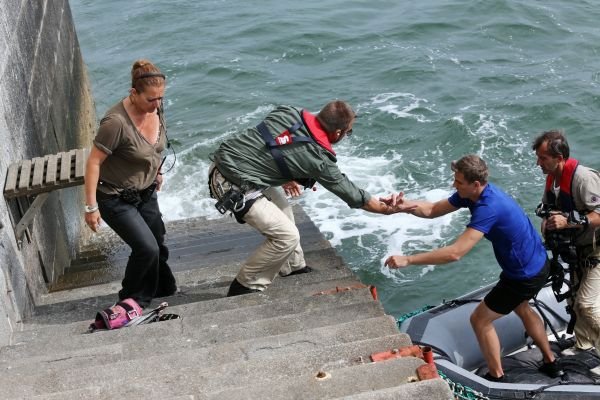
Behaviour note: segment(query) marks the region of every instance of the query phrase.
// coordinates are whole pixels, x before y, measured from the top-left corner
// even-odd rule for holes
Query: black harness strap
[[[285,178],[291,180],[295,180],[285,161],[283,154],[279,148],[280,146],[295,143],[314,143],[314,141],[311,137],[297,136],[291,136],[291,141],[281,145],[276,142],[269,131],[264,121],[257,125],[257,129],[261,134],[275,161],[280,171]],[[303,126],[303,124],[300,120],[287,130],[291,135]]]

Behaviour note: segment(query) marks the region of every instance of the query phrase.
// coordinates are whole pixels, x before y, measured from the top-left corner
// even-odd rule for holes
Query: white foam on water
[[[444,245],[442,243],[445,238],[444,231],[451,226],[458,214],[449,214],[433,219],[424,219],[408,215],[401,214],[406,217],[397,222],[401,223],[395,230],[389,232],[386,243],[387,251],[381,258],[380,263],[380,272],[384,275],[396,281],[401,281],[406,278],[403,269],[390,269],[384,266],[384,262],[389,256],[413,254],[419,252],[428,251]],[[447,198],[451,195],[452,190],[436,189],[423,191],[406,197],[434,202]],[[419,270],[419,278],[433,270],[434,266],[425,266]]]
[[[205,217],[211,219],[216,218],[221,216],[214,206],[215,200],[210,197],[208,186],[208,169],[210,165],[210,160],[197,160],[195,165],[179,165],[176,172],[165,174],[165,181],[163,189],[159,194],[159,203],[165,220],[173,220],[197,217]]]
[[[177,157],[181,159],[181,157],[193,152],[199,148],[203,148],[208,147],[212,150],[216,149],[217,145],[229,137],[239,132],[237,129],[229,129],[221,134],[206,139],[201,142],[195,143],[188,147],[183,149],[179,148],[176,149]],[[166,155],[171,153],[163,153]]]
[[[371,98],[371,104],[381,111],[390,114],[395,118],[411,118],[423,123],[431,121],[424,115],[411,112],[417,109],[424,109],[436,114],[436,111],[429,106],[426,106],[428,100],[421,98],[419,98],[413,94],[400,92],[391,92],[379,94]]]
[[[444,239],[443,232],[451,223],[455,216],[449,215],[432,220],[419,218],[408,214],[381,215],[367,212],[361,209],[350,209],[338,198],[321,187],[315,192],[308,192],[302,196],[301,203],[314,222],[334,246],[342,246],[344,241],[351,240],[368,253],[372,253],[372,259],[381,259],[380,268],[381,273],[397,282],[408,281],[401,270],[390,270],[382,264],[389,255],[402,254],[402,248],[418,251],[431,248]],[[337,160],[341,170],[359,187],[366,189],[371,195],[382,196],[401,191],[400,181],[407,182],[413,178],[407,177],[397,177],[389,171],[390,164],[402,162],[401,156],[397,155],[392,160],[381,157],[364,158],[340,155]],[[449,186],[448,189],[436,189],[406,194],[407,198],[422,199],[433,202],[447,197],[453,192]],[[375,253],[367,246],[363,245],[362,239],[364,235],[374,236],[376,242],[386,248],[382,255],[380,249]],[[425,274],[432,269],[425,267],[420,273]]]
[[[258,119],[263,117],[276,107],[270,104],[266,105],[259,106],[253,111],[243,115],[235,118],[236,123],[238,123],[242,128],[246,128],[248,124],[253,122],[258,120]]]

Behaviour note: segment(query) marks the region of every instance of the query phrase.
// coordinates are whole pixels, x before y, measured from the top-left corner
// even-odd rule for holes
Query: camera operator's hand
[[[546,230],[557,230],[564,229],[570,227],[568,222],[567,217],[562,214],[558,213],[560,214],[556,214],[552,215],[546,220],[545,227]]]

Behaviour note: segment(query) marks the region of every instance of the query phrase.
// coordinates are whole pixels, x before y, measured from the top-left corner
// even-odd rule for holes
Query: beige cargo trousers
[[[292,207],[285,196],[282,189],[278,187],[270,187],[262,191],[263,196],[258,198],[242,218],[246,223],[254,228],[265,237],[265,241],[246,259],[236,277],[239,283],[251,289],[265,290],[272,282],[277,275],[286,276],[293,272],[304,268],[306,264],[303,251],[300,244],[300,235],[295,223]],[[238,189],[237,187],[226,180],[213,165],[209,169],[211,176],[211,190],[213,197],[220,198],[218,186],[225,191],[232,187]],[[245,197],[251,198],[256,196],[257,192],[248,192]]]

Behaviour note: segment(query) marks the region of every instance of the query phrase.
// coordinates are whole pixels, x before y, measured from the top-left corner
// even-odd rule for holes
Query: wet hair
[[[451,164],[452,171],[461,173],[469,183],[474,183],[476,180],[482,184],[487,184],[488,174],[488,169],[485,161],[478,156],[473,154],[471,154],[463,157],[457,161],[453,161]]]
[[[143,59],[135,61],[132,67],[131,74],[132,84],[131,82],[131,87],[136,89],[138,93],[144,92],[145,88],[150,86],[155,87],[160,87],[164,85],[166,79],[165,75],[161,73],[160,69],[153,64],[149,60]]]
[[[570,154],[570,150],[569,145],[564,135],[563,131],[559,130],[550,130],[543,133],[534,139],[532,146],[532,150],[536,151],[543,143],[547,143],[547,148],[550,155],[557,158],[560,154],[564,159],[568,159]]]
[[[336,100],[328,103],[323,107],[316,117],[319,122],[327,133],[333,133],[337,130],[346,131],[349,127],[356,115],[350,105],[344,101],[340,100]]]

